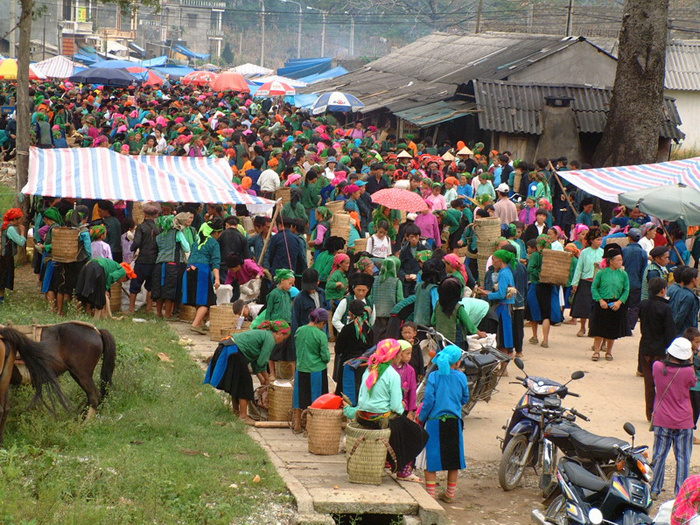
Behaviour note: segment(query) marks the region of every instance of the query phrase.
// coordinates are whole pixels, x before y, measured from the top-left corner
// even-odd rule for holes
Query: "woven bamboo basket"
[[[250,330],[251,322],[249,321],[244,321],[241,327],[242,328],[238,328],[238,324],[239,322],[240,316],[237,316],[235,320],[234,326],[232,330],[230,332],[231,335],[244,332]]]
[[[345,201],[331,201],[326,203],[326,208],[328,209],[334,214],[338,213],[343,212],[345,204]]]
[[[61,263],[71,263],[76,261],[79,253],[79,238],[80,232],[77,228],[63,227],[54,227],[52,231],[52,247],[53,261]]]
[[[291,384],[287,385],[283,385],[274,383],[269,386],[269,398],[269,421],[289,421],[293,404],[293,387]]]
[[[332,220],[331,227],[331,235],[340,237],[346,240],[349,239],[351,228],[351,218],[349,214],[345,213],[335,213]]]
[[[292,380],[294,377],[294,363],[286,361],[275,361],[275,378],[282,380]]]
[[[253,221],[250,216],[245,216],[243,217],[242,218],[242,223],[246,231],[249,235],[254,235],[255,231]]]
[[[144,203],[136,200],[133,204],[132,213],[132,217],[136,225],[141,224],[144,220],[145,216],[143,211]]]
[[[342,434],[343,409],[325,409],[309,408],[307,412],[307,417],[308,449],[310,453],[318,455],[334,455],[339,453]]]
[[[375,430],[365,429],[354,423],[349,423],[345,430],[346,434],[346,453],[347,469],[350,483],[380,485],[388,452],[394,454],[388,442],[391,434],[390,429]]]
[[[234,314],[230,303],[217,306],[211,306],[209,310],[210,320],[210,340],[215,341],[219,341],[232,333],[237,324],[238,316]]]
[[[180,305],[179,316],[180,321],[190,322],[194,321],[196,315],[197,307],[193,306],[185,305]]]
[[[487,262],[491,254],[485,255],[480,252],[477,255],[477,262],[479,275],[478,277],[478,281],[483,284],[487,269]]]
[[[281,199],[282,206],[287,203],[291,201],[291,187],[283,186],[276,190],[275,195],[276,199]]]
[[[368,240],[370,239],[366,238],[360,238],[355,241],[354,248],[355,253],[362,252],[367,250]]]
[[[562,286],[566,286],[568,282],[571,261],[573,254],[568,251],[557,251],[546,248],[543,252],[543,259],[540,277],[540,282]]]
[[[627,247],[629,244],[629,237],[625,236],[626,237],[622,237],[612,238],[608,239],[606,245],[609,244],[617,244],[621,249]]]
[[[110,308],[112,312],[121,312],[122,308],[122,282],[118,282],[113,284],[110,290]]]
[[[479,242],[494,242],[501,236],[501,223],[499,218],[494,217],[492,218],[479,218],[475,219],[473,228]]]

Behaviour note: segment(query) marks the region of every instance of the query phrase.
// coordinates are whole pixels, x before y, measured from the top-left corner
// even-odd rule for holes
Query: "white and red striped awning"
[[[83,66],[62,55],[58,55],[49,59],[36,63],[32,65],[35,69],[42,72],[46,77],[64,79],[71,76],[78,70],[83,69]]]
[[[576,186],[593,195],[609,202],[618,202],[618,195],[631,191],[681,183],[700,191],[700,157],[695,158],[652,164],[613,167],[583,170],[562,171],[558,172],[560,176]]]
[[[226,160],[220,159],[158,156],[132,156],[119,154],[106,148],[72,148],[48,149],[30,148],[29,183],[21,190],[25,194],[57,197],[138,201],[243,204],[252,212],[264,212],[274,206],[274,201],[238,192],[231,183],[231,170]]]

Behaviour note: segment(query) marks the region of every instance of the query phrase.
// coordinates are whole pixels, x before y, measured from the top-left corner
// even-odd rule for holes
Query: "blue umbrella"
[[[98,85],[121,87],[127,87],[138,83],[138,79],[128,72],[122,69],[96,68],[89,68],[72,75],[68,80],[75,83],[91,84]]]
[[[358,111],[365,106],[359,99],[352,95],[339,92],[334,92],[321,95],[316,101],[311,108],[312,114],[316,115],[324,113],[328,111],[335,112],[343,112]]]

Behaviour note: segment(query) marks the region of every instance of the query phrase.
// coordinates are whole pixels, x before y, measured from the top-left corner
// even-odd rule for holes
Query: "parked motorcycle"
[[[492,347],[471,351],[463,351],[460,369],[467,377],[470,395],[469,402],[462,409],[462,416],[466,417],[478,401],[489,401],[493,394],[497,392],[497,387],[501,377],[502,364],[511,360],[508,355]],[[419,332],[424,338],[421,344],[422,349],[432,357],[446,346],[454,344],[433,328],[420,325]],[[427,383],[428,376],[437,367],[431,362],[426,369],[425,375],[417,389],[417,399],[419,403],[422,401]]]
[[[626,422],[623,428],[632,438],[632,443],[615,444],[610,448],[617,456],[618,471],[608,480],[592,473],[575,459],[565,457],[560,460],[556,474],[561,493],[554,498],[544,513],[538,510],[532,510],[532,520],[539,525],[599,525],[603,523],[611,525],[634,525],[655,523],[648,512],[652,504],[650,485],[653,473],[647,459],[646,446],[634,447],[635,427],[631,424]]]
[[[585,377],[582,371],[575,371],[568,382],[564,384],[542,377],[533,376],[517,377],[517,381],[511,384],[522,384],[527,390],[516,406],[513,414],[504,427],[505,435],[502,441],[503,454],[499,467],[499,483],[504,490],[512,490],[520,483],[526,467],[541,468],[540,489],[547,492],[552,483],[553,476],[556,466],[556,446],[548,436],[549,429],[567,422],[573,422],[578,417],[588,421],[586,417],[575,410],[562,407],[562,399],[568,395],[579,397],[574,393],[569,391],[567,386],[570,382]],[[524,372],[524,362],[519,358],[515,358],[514,362],[519,369]]]

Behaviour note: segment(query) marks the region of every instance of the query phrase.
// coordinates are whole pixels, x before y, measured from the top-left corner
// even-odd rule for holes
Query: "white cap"
[[[407,212],[407,219],[411,220],[415,220],[417,217],[417,213],[413,212],[409,212],[408,214]]]
[[[671,356],[679,360],[683,361],[691,359],[693,354],[692,349],[692,345],[690,341],[684,337],[677,337],[671,344],[667,349],[667,353]]]
[[[507,183],[502,183],[497,187],[496,191],[500,193],[509,193],[510,189],[510,188]]]

